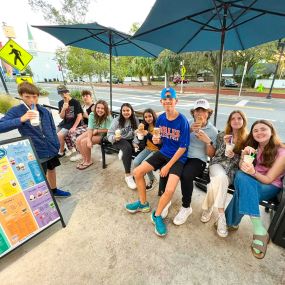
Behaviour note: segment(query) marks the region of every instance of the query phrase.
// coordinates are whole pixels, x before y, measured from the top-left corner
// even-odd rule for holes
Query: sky
[[[132,24],[136,22],[141,23],[145,20],[155,1],[156,0],[92,0],[90,11],[87,16],[87,22],[96,22],[102,25],[114,28],[125,33],[129,33]],[[0,41],[4,45],[7,41],[2,30],[2,23],[5,22],[7,26],[13,26],[16,34],[16,38],[15,41],[24,48],[28,48],[28,44],[27,25],[49,25],[49,22],[45,21],[41,13],[33,11],[29,5],[27,0],[1,0],[5,3],[0,10]],[[54,51],[59,47],[63,47],[62,43],[46,33],[35,28],[31,28],[32,34],[37,46],[38,50],[43,51]],[[54,3],[58,5],[59,0],[46,0],[50,3]]]

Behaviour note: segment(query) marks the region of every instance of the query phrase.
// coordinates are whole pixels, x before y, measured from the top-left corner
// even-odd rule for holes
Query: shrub
[[[48,96],[49,94],[49,92],[47,90],[40,86],[37,86],[38,90],[39,89],[41,97],[42,96]]]
[[[77,89],[73,89],[75,90],[71,90],[70,93],[72,98],[78,100],[79,102],[83,102],[82,101],[81,91]]]
[[[8,95],[0,94],[0,113],[5,114],[8,110],[14,106],[19,104],[18,100],[15,99]]]

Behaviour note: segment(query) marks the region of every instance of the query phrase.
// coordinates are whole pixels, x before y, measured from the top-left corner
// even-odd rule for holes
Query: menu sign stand
[[[6,255],[43,231],[59,221],[61,221],[63,227],[66,226],[58,206],[47,181],[31,140],[26,137],[22,137],[3,141],[0,141],[0,258]]]

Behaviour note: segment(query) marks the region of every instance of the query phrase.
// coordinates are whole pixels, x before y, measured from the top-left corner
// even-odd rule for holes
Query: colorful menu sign
[[[30,140],[25,138],[6,141],[0,144],[0,257],[5,255],[37,234],[46,228],[62,219],[57,204],[51,194],[43,172],[41,168]]]

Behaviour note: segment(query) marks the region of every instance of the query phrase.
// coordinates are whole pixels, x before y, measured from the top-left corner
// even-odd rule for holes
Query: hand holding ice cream
[[[153,131],[153,137],[158,138],[156,139],[160,139],[161,135],[160,137],[160,128],[155,127]]]
[[[231,158],[236,154],[233,152],[235,145],[233,142],[233,136],[231,135],[225,135],[224,137],[224,141],[226,145],[225,152],[225,156]]]
[[[202,128],[203,122],[203,118],[201,116],[197,116],[199,117],[196,117],[194,123],[192,123],[191,128],[191,132],[197,132]]]
[[[141,122],[138,126],[138,129],[136,131],[137,136],[139,140],[143,140],[145,135],[144,126],[143,122],[142,124]]]
[[[118,129],[115,131],[115,140],[119,141],[121,138],[121,131],[122,130]]]
[[[242,158],[240,165],[240,169],[244,172],[251,175],[254,175],[255,171],[256,173],[253,163],[254,161],[256,156],[256,152],[257,152],[254,148],[247,146],[242,152]]]
[[[160,128],[154,128],[153,133],[153,135],[152,140],[154,144],[160,144],[161,135],[160,134]]]

